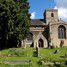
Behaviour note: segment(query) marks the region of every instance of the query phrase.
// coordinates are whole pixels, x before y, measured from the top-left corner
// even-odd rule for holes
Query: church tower
[[[46,22],[49,25],[49,37],[48,38],[50,42],[49,45],[52,45],[56,47],[56,44],[57,44],[56,39],[58,39],[58,34],[57,34],[58,32],[57,31],[59,30],[57,29],[58,27],[57,26],[59,26],[57,24],[58,23],[58,10],[55,9],[49,9],[44,12],[44,19],[46,20]],[[55,42],[56,42],[56,43]]]
[[[48,23],[53,23],[57,21],[58,21],[58,10],[56,9],[47,9],[49,10],[45,10],[44,15],[44,19],[46,20],[46,24],[47,23],[50,24]]]

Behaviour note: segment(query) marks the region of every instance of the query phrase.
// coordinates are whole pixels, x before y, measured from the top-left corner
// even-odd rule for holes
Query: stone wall
[[[65,41],[64,42],[64,46],[67,46],[67,23],[53,23],[55,24],[50,24],[50,32],[51,40],[55,47],[60,47],[60,44],[61,40]],[[66,38],[65,39],[59,39],[58,34],[58,28],[61,24],[62,25],[66,28]]]
[[[39,39],[42,39],[43,41],[43,45],[44,47],[42,48],[46,48],[48,46],[46,38],[43,36],[42,32],[35,32],[33,35],[34,47],[37,47],[35,46],[39,47]]]

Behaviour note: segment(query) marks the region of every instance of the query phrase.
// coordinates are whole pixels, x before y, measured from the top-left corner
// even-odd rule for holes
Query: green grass
[[[16,67],[44,67],[44,65],[41,65],[42,66],[38,65],[38,62],[41,58],[43,61],[47,62],[47,61],[51,61],[52,62],[52,61],[58,61],[58,62],[61,62],[62,61],[62,62],[64,61],[67,60],[67,58],[60,58],[60,56],[64,56],[65,54],[67,54],[67,47],[64,47],[64,48],[55,48],[55,49],[44,49],[44,48],[41,48],[39,49],[39,56],[38,57],[35,57],[33,56],[33,53],[35,51],[35,48],[26,48],[26,49],[22,49],[22,48],[10,48],[10,49],[5,49],[5,50],[0,51],[0,56],[2,55],[9,55],[9,54],[12,54],[11,56],[7,57],[7,56],[0,57],[0,62],[1,64],[0,64],[1,67],[15,67],[16,66]],[[4,60],[13,61],[13,60],[32,60],[32,65],[15,65],[15,66],[12,66],[13,65],[3,64],[3,62]],[[58,49],[60,52],[58,54],[54,54],[54,51]],[[11,53],[10,50],[15,50]],[[15,56],[13,54],[15,54],[16,53],[17,56]],[[49,67],[48,65],[47,67]],[[14,52],[17,51],[17,52]],[[22,53],[22,52],[24,52]],[[12,54],[13,53],[13,54]]]

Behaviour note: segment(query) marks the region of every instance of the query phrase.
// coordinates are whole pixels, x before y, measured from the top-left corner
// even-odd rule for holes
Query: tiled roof
[[[31,22],[31,26],[47,26],[47,24],[43,22],[43,19],[32,19]]]

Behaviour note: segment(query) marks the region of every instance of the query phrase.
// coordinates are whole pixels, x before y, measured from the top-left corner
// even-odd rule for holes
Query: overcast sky
[[[31,17],[32,19],[36,19],[40,18],[38,19],[43,18],[43,14],[45,10],[46,9],[50,9],[48,8],[54,9],[58,9],[58,17],[65,21],[67,21],[67,0],[29,0],[30,6],[29,12],[31,13]]]

